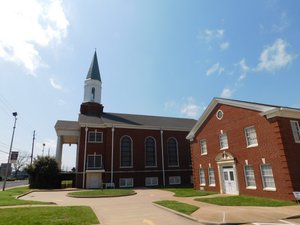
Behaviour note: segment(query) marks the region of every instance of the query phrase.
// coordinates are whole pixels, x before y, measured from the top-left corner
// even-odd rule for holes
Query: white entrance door
[[[223,179],[224,193],[229,194],[235,194],[237,193],[236,180],[234,174],[234,172],[233,167],[223,167]]]
[[[101,186],[102,181],[101,178],[102,178],[101,173],[87,173],[87,180],[86,187],[89,188],[100,188]]]

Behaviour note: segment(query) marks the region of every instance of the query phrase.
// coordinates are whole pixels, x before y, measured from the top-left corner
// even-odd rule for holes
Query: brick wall
[[[118,186],[118,182],[120,178],[134,178],[134,185],[139,187],[145,185],[145,177],[158,177],[159,181],[159,185],[163,185],[162,170],[162,160],[161,137],[161,130],[133,129],[115,128],[114,137],[114,161],[113,165],[114,175],[114,181],[117,188]],[[166,184],[168,184],[168,176],[181,176],[182,185],[191,185],[190,178],[192,174],[191,170],[191,166],[189,162],[189,143],[186,139],[187,131],[163,131],[163,137],[164,159]],[[111,165],[112,133],[111,128],[97,128],[98,132],[103,132],[103,143],[87,143],[87,154],[94,154],[95,151],[98,154],[102,154],[105,172],[103,175],[103,182],[110,182],[111,172]],[[120,139],[125,135],[129,136],[133,142],[133,168],[120,168]],[[145,167],[145,153],[144,146],[146,137],[154,137],[156,144],[156,149],[157,167]],[[168,167],[167,140],[172,137],[175,138],[178,144],[179,167]],[[85,143],[85,128],[81,128],[79,151],[78,171],[83,172],[83,163]],[[77,176],[78,180],[77,183],[81,185],[83,176]],[[89,128],[89,132],[95,130],[96,128]]]
[[[290,175],[291,173],[295,177],[298,172],[294,170],[294,166],[288,166],[288,160],[294,158],[296,153],[292,153],[283,145],[290,143],[291,129],[286,119],[273,119],[269,120],[262,116],[256,111],[225,105],[218,104],[198,131],[195,136],[192,146],[192,157],[194,181],[196,190],[200,188],[199,179],[199,164],[205,169],[206,181],[208,185],[208,164],[210,163],[215,172],[216,187],[203,186],[204,189],[210,191],[220,191],[219,175],[215,158],[220,152],[219,137],[221,130],[227,134],[229,147],[226,151],[232,154],[236,160],[237,177],[239,189],[239,194],[244,195],[250,195],[288,200],[292,200],[292,185]],[[261,177],[260,166],[263,162],[267,163],[271,163],[275,181],[276,191],[269,191],[263,190],[263,186]],[[256,186],[255,190],[246,188],[244,172],[244,167],[247,162],[254,167]],[[246,140],[244,130],[244,128],[254,126],[257,134],[258,146],[247,148]],[[201,157],[199,141],[206,138],[207,144],[207,148],[208,154]],[[224,113],[223,119],[219,120],[216,117],[216,113],[220,108]],[[294,187],[299,187],[299,181],[293,180]],[[295,145],[291,144],[292,147],[288,147],[288,149],[295,149]],[[282,132],[283,128],[287,131]]]

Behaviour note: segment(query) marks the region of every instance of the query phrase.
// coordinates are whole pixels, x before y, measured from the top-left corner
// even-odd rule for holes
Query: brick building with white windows
[[[85,81],[84,90],[84,99],[81,105],[78,121],[57,121],[55,127],[57,135],[57,142],[56,159],[61,165],[63,144],[77,144],[76,161],[76,187],[83,188],[99,188],[106,184],[106,186],[123,187],[131,187],[183,185],[191,185],[191,180],[192,170],[190,156],[189,142],[185,137],[197,121],[189,119],[115,113],[104,112],[101,102],[102,83],[99,70],[96,52],[95,53]]]
[[[248,195],[286,200],[294,200],[293,191],[300,191],[300,130],[299,126],[300,120],[300,109],[291,108],[233,100],[218,98],[214,98],[210,104],[187,136],[191,143],[193,175],[195,188],[202,190],[233,194]]]

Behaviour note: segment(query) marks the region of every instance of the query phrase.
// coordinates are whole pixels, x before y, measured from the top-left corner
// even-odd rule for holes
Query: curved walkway
[[[238,207],[220,206],[194,201],[194,199],[200,197],[174,197],[172,192],[155,189],[143,189],[136,190],[137,194],[132,196],[113,198],[74,198],[66,196],[69,191],[63,191],[55,192],[51,191],[47,192],[32,192],[21,199],[40,201],[53,202],[60,206],[77,205],[86,205],[91,207],[97,216],[102,225],[142,225],[146,224],[151,225],[193,225],[201,223],[204,224],[239,224],[244,223],[248,224],[252,223],[261,224],[285,224],[285,222],[279,221],[288,217],[296,216],[296,218],[289,220],[288,224],[300,224],[300,205],[281,207]],[[200,208],[190,216],[198,221],[197,222],[178,215],[171,211],[155,206],[152,202],[160,200],[174,200],[198,206]],[[214,197],[212,195],[201,197]],[[219,194],[214,196],[221,196]]]
[[[102,225],[120,225],[118,224],[127,225],[168,225],[166,224],[175,225],[195,225],[199,223],[178,215],[171,212],[155,206],[151,202],[165,199],[172,198],[172,193],[166,191],[142,189],[144,190],[136,190],[137,194],[132,196],[113,198],[72,198],[65,195],[70,191],[50,192],[33,192],[22,197],[21,199],[28,200],[42,201],[53,202],[60,206],[79,205],[86,205],[91,207],[94,211]]]

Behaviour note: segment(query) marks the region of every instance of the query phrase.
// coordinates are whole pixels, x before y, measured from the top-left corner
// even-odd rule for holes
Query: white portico
[[[58,120],[55,126],[55,128],[57,135],[56,157],[57,163],[58,161],[59,168],[61,167],[63,144],[77,144],[76,159],[76,167],[77,169],[78,159],[78,149],[80,137],[80,127],[78,122],[76,121],[66,121]]]

